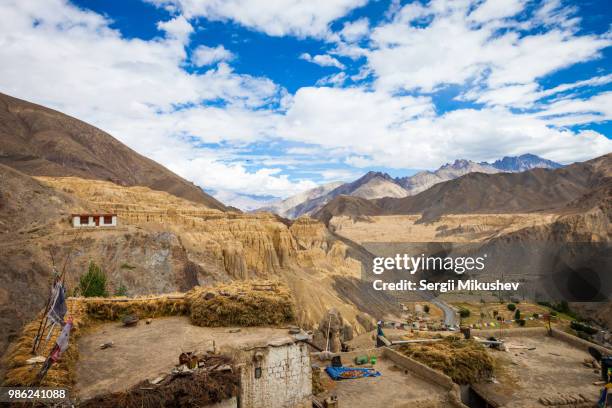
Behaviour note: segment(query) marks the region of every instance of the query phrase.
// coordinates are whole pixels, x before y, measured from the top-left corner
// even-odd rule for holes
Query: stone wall
[[[461,402],[461,394],[459,386],[453,382],[451,378],[446,375],[427,366],[390,348],[383,348],[383,357],[393,361],[396,365],[405,369],[411,372],[417,376],[445,388],[448,392],[448,406],[458,408],[469,408]]]
[[[241,379],[240,408],[290,408],[303,406],[305,407],[312,394],[312,374],[309,354],[307,346],[302,343],[291,343],[286,345],[254,349],[249,354],[251,361],[246,363],[241,370]],[[260,378],[255,377],[261,368]]]

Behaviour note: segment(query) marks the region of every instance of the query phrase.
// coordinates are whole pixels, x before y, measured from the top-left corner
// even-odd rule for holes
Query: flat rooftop
[[[228,327],[207,328],[192,325],[188,317],[164,317],[154,319],[148,326],[143,319],[134,327],[125,327],[118,323],[105,323],[82,335],[78,340],[79,358],[77,365],[77,391],[80,399],[87,399],[99,394],[124,390],[146,379],[154,379],[161,375],[169,373],[178,363],[179,354],[184,351],[206,352],[213,349],[213,341],[218,352],[293,342],[293,338],[286,329],[250,327],[241,327],[239,332],[232,333],[235,329]],[[100,350],[100,345],[112,341],[114,346]]]
[[[382,374],[380,377],[369,377],[347,380],[335,381],[335,386],[332,392],[338,396],[339,408],[374,407],[397,408],[403,407],[422,408],[441,408],[446,406],[447,391],[442,387],[424,380],[398,366],[392,361],[380,355],[374,368]],[[349,361],[344,362],[347,366]]]
[[[599,369],[597,374],[593,368],[588,368],[583,365],[584,360],[592,358],[588,352],[576,348],[569,344],[558,339],[544,335],[540,336],[514,336],[506,338],[506,344],[509,348],[508,352],[491,351],[492,355],[499,359],[500,366],[497,372],[497,378],[498,384],[480,384],[476,387],[478,392],[492,402],[497,403],[499,407],[508,408],[540,408],[544,406],[538,401],[540,397],[555,397],[581,394],[595,402],[598,398],[601,387],[592,384],[600,379]]]

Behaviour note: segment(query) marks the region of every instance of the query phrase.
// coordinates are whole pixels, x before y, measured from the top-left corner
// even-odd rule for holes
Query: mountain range
[[[421,171],[411,176],[394,178],[387,173],[379,172],[369,172],[355,181],[347,183],[330,183],[263,207],[257,210],[272,212],[287,218],[297,218],[303,215],[312,215],[318,211],[338,196],[350,196],[370,200],[388,197],[393,198],[401,198],[415,195],[445,181],[452,180],[471,173],[478,173],[491,174],[503,172],[516,173],[536,168],[555,169],[564,167],[560,164],[531,154],[526,154],[515,157],[505,157],[492,163],[483,162],[479,163],[463,159],[456,160],[452,163],[445,164],[435,171]]]

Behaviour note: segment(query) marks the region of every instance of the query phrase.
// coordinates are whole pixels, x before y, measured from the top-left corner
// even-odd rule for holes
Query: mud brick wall
[[[306,402],[312,396],[312,375],[309,352],[306,345],[302,343],[292,343],[276,347],[259,348],[252,351],[252,363],[245,364],[241,371],[241,383],[240,408],[271,408],[307,406]],[[261,369],[261,376],[256,378],[257,367]]]

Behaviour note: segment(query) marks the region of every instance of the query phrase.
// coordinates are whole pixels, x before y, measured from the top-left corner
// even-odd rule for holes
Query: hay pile
[[[137,315],[140,319],[167,316],[187,315],[188,311],[188,305],[182,294],[176,294],[174,295],[166,295],[154,297],[128,298],[79,298],[79,302],[83,302],[87,315],[94,319],[101,321],[116,321],[127,315]]]
[[[477,383],[492,376],[494,363],[492,357],[488,354],[483,346],[472,340],[463,341],[458,338],[453,336],[448,336],[443,341],[429,344],[413,345],[407,345],[400,347],[398,351],[434,369],[442,372],[449,376],[455,383],[462,384],[466,384]]]
[[[34,356],[31,353],[34,339],[40,323],[40,315],[35,320],[26,325],[23,329],[20,337],[10,348],[5,360],[7,370],[3,386],[27,386],[36,385],[36,378],[42,364],[30,365],[26,361]],[[69,298],[67,302],[68,314],[73,316],[73,327],[70,334],[70,344],[58,363],[52,365],[40,386],[49,387],[68,387],[75,382],[75,370],[78,357],[78,350],[76,344],[76,340],[80,334],[91,322],[86,314],[82,303]],[[48,356],[55,343],[56,338],[60,330],[56,328],[54,334],[47,343],[45,348],[45,338],[41,342],[38,354],[44,357]]]
[[[147,381],[141,382],[125,392],[120,392],[99,396],[79,404],[80,408],[112,408],[119,407],[130,408],[153,407],[169,407],[173,408],[186,407],[201,407],[221,402],[237,395],[239,388],[239,373],[235,371],[213,371],[197,370],[186,375],[174,375],[167,379],[160,385],[154,386]]]
[[[295,313],[291,296],[287,288],[277,283],[265,282],[236,282],[211,288],[197,287],[188,292],[185,296],[189,304],[191,321],[194,325],[210,327],[225,326],[261,326],[268,325],[275,326],[293,322],[295,318]]]

